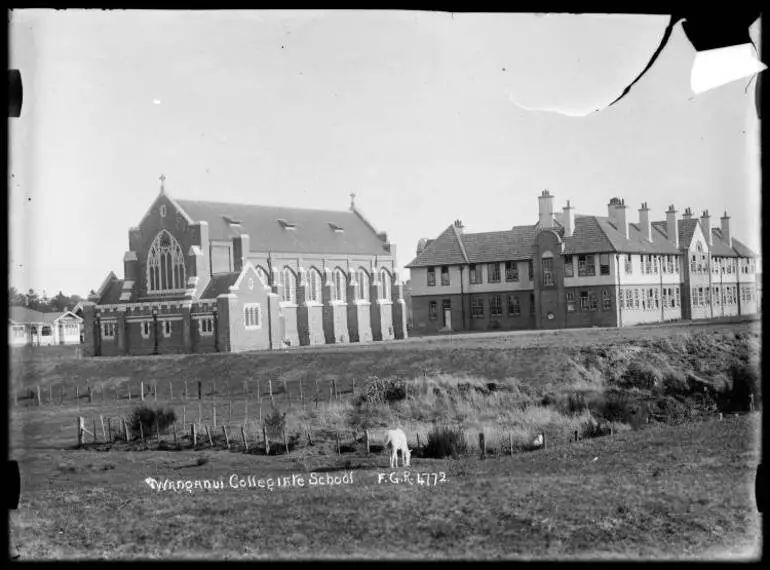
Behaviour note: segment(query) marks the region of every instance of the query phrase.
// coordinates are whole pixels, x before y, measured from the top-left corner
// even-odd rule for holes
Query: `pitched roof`
[[[221,294],[226,294],[230,292],[229,287],[235,284],[241,272],[231,272],[229,273],[217,274],[212,276],[206,288],[201,295],[199,299],[216,299]]]
[[[516,226],[510,230],[493,232],[463,234],[461,238],[466,250],[469,263],[480,263],[500,261],[528,259],[532,257],[532,249],[534,242],[535,226]]]
[[[710,251],[713,256],[726,257],[737,257],[737,252],[722,240],[722,236],[721,229],[717,228],[712,228],[712,243],[710,247]],[[733,245],[735,245],[735,239],[733,239]]]
[[[458,239],[459,235],[454,226],[450,226],[435,239],[429,243],[417,257],[413,261],[406,265],[407,268],[414,267],[420,267],[440,265],[455,265],[469,263],[466,257]]]
[[[737,252],[738,256],[745,257],[758,257],[756,253],[740,241],[733,237],[732,242],[733,249]]]
[[[249,234],[251,251],[271,251],[291,253],[352,254],[380,255],[386,252],[384,234],[379,235],[358,210],[346,211],[332,211],[178,199],[176,203],[195,221],[207,221],[209,229],[209,238],[213,240],[228,240],[241,234]],[[230,225],[225,218],[241,223]],[[335,226],[343,231],[335,230]]]
[[[58,312],[50,313],[45,313],[25,307],[15,306],[11,306],[9,309],[9,318],[15,322],[20,323],[53,323],[57,318],[63,314]]]
[[[102,305],[110,305],[123,303],[129,300],[120,300],[124,280],[114,279],[106,286],[97,304]]]
[[[693,218],[689,219],[683,219],[677,220],[677,226],[679,242],[680,247],[689,247],[696,229],[699,223],[698,219]],[[652,226],[658,230],[664,237],[668,238],[667,221],[663,220],[664,221],[653,221]]]

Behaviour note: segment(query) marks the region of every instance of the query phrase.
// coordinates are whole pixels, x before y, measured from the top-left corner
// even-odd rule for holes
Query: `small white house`
[[[83,319],[69,310],[62,313],[44,313],[24,307],[9,307],[9,346],[44,346],[70,344],[80,344],[82,338],[81,331],[83,324]]]

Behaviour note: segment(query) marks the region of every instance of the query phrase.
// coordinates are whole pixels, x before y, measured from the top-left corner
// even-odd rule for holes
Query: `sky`
[[[358,208],[397,245],[399,268],[413,260],[419,238],[434,238],[459,217],[470,232],[503,230],[537,222],[537,197],[548,188],[559,210],[568,199],[579,214],[607,215],[607,203],[613,195],[626,199],[629,222],[637,221],[640,204],[647,201],[654,219],[664,219],[668,205],[711,213],[713,226],[726,209],[733,220],[734,235],[759,253],[760,165],[754,82],[746,78],[694,96],[689,74],[696,54],[678,23],[663,54],[623,100],[607,107],[647,64],[667,25],[668,16],[523,14],[458,14],[411,11],[123,11],[14,9],[10,24],[10,67],[22,71],[24,102],[20,119],[9,119],[9,283],[19,289],[85,295],[113,271],[121,278],[129,228],[138,224],[158,194],[163,173],[167,193],[177,198],[338,210],[348,209],[352,191]],[[751,30],[758,43],[758,21]]]

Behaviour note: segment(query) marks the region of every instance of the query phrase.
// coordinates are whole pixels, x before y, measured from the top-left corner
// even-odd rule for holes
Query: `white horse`
[[[385,448],[390,447],[390,468],[398,468],[398,458],[397,454],[400,449],[401,450],[403,467],[406,467],[410,465],[410,460],[411,450],[408,449],[406,436],[403,430],[399,428],[398,429],[388,430],[385,439]]]

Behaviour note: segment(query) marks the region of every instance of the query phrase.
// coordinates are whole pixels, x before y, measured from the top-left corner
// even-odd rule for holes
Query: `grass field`
[[[524,334],[494,334],[422,339],[376,345],[291,350],[287,352],[73,360],[64,353],[12,352],[14,390],[41,385],[42,407],[21,398],[11,410],[10,456],[20,462],[23,480],[21,507],[11,515],[11,539],[24,559],[245,558],[622,558],[751,559],[761,552],[761,524],[753,499],[753,476],[760,457],[760,413],[725,416],[723,422],[705,416],[681,425],[651,423],[635,430],[619,424],[614,435],[570,443],[567,434],[589,411],[571,415],[538,404],[540,397],[578,388],[600,394],[652,369],[663,371],[664,382],[685,374],[715,385],[726,381],[729,361],[754,361],[760,352],[756,322],[708,325]],[[270,456],[206,446],[195,451],[128,450],[125,444],[74,449],[76,417],[110,416],[125,416],[136,404],[139,381],[158,380],[158,404],[185,407],[189,419],[199,403],[181,399],[183,379],[217,380],[216,394],[206,394],[202,405],[207,422],[214,402],[220,422],[226,418],[227,402],[233,401],[235,424],[240,423],[248,401],[251,442],[256,431],[256,395],[242,393],[243,380],[273,379],[278,405],[298,422],[312,425],[317,435],[346,427],[363,414],[349,392],[356,377],[361,391],[370,376],[403,378],[413,386],[410,397],[369,412],[364,421],[381,418],[417,429],[454,416],[469,429],[541,429],[551,434],[547,449],[511,455],[491,455],[483,461],[476,451],[460,459],[431,459],[412,455],[412,484],[379,482],[379,474],[391,474],[385,454],[364,454],[360,441],[340,456],[327,436],[285,455]],[[310,476],[310,472],[339,477],[352,473],[352,484],[264,489],[229,489],[230,475],[266,478]],[[335,377],[344,398],[308,414],[295,399],[300,379],[307,393],[320,375],[324,401],[329,379]],[[162,480],[224,480],[224,490],[151,491],[146,477]],[[74,401],[74,382],[81,386],[107,384],[104,395],[133,386],[134,400]],[[500,388],[492,393],[473,391],[460,397],[451,382],[482,386],[493,380]],[[444,473],[447,480],[433,485],[417,484],[415,472]],[[46,403],[46,387],[67,386],[65,402]],[[282,376],[295,397],[291,403],[279,390]],[[173,379],[174,400],[167,396],[167,379]],[[520,400],[532,404],[521,411],[513,404]],[[629,394],[644,391],[626,386]]]

